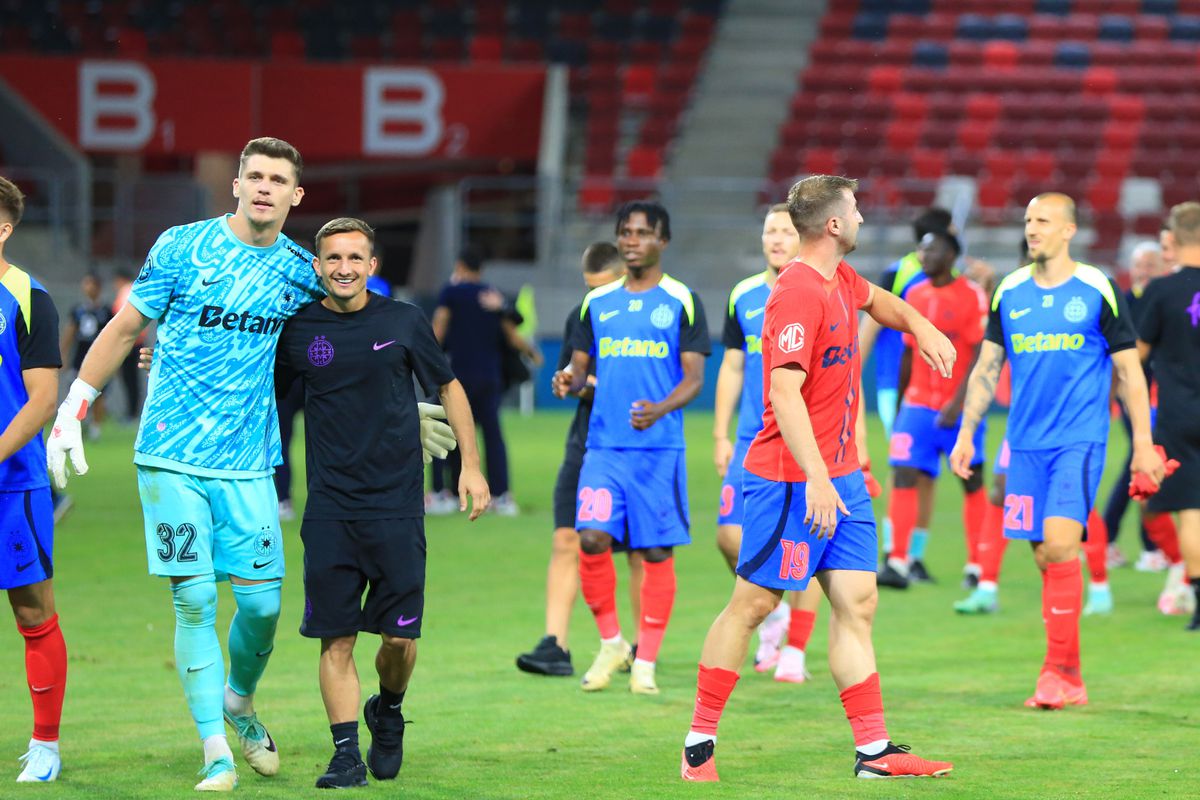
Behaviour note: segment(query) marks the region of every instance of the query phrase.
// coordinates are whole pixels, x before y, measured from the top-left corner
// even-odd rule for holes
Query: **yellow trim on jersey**
[[[760,286],[765,285],[767,278],[767,271],[764,272],[748,277],[737,283],[732,289],[729,300],[729,317],[735,316],[735,303],[745,294]]]
[[[1118,303],[1111,281],[1100,269],[1088,264],[1077,262],[1075,274],[1081,281],[1098,291],[1109,305],[1114,317],[1119,316]]]
[[[1019,285],[1032,278],[1032,264],[1019,268],[1003,278],[998,285],[992,300],[991,309],[994,311],[999,307],[1002,295],[1007,291],[1014,288]]]
[[[0,280],[3,285],[16,298],[25,322],[26,331],[32,331],[31,316],[31,298],[32,288],[30,275],[15,265],[10,264],[9,269]]]
[[[592,300],[601,297],[618,289],[624,286],[626,279],[626,275],[619,279],[592,290],[586,295],[581,306],[580,321],[585,320],[589,305]]]
[[[664,273],[659,285],[670,295],[680,302],[687,316],[689,324],[694,324],[694,316],[695,312],[692,292],[685,284]]]

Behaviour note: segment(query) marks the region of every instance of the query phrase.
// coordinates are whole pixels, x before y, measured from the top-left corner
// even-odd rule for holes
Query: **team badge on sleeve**
[[[778,344],[781,351],[785,353],[792,353],[802,348],[804,344],[805,329],[800,323],[791,323],[784,328],[779,335],[778,340]]]

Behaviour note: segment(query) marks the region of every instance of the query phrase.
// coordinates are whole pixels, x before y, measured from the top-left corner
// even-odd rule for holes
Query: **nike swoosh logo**
[[[219,278],[211,281],[202,279],[201,284],[204,286],[209,286],[214,285],[220,283],[223,279]]]
[[[830,330],[831,332],[836,331],[840,324],[840,322],[838,322],[830,325]]]
[[[264,651],[256,652],[256,657],[263,658],[269,656],[273,651],[273,646]]]
[[[43,687],[39,687],[30,685],[30,688],[32,692],[40,694],[45,693],[51,691],[54,687],[54,685]]]
[[[35,776],[38,781],[45,782],[49,781],[52,776],[53,772],[53,767],[50,767],[44,775],[40,776]]]
[[[264,562],[253,562],[253,569],[261,569],[268,565],[272,563],[276,559],[271,559]]]
[[[1063,610],[1052,606],[1051,609],[1051,613],[1057,615],[1064,615],[1072,613],[1072,609],[1067,609]]]
[[[416,621],[418,617],[406,618],[402,615],[397,619],[396,623],[398,627],[404,627],[409,625]]]
[[[747,319],[752,319],[760,315],[765,311],[765,307],[761,307],[746,312],[745,317]]]
[[[871,762],[871,766],[881,769],[886,770],[889,768],[889,764],[886,762]]]
[[[605,312],[599,314],[599,321],[604,322],[620,313],[620,310],[613,310],[615,311]]]
[[[337,740],[335,742],[335,746],[339,746],[343,744],[347,743],[351,740],[348,738],[343,738],[345,739]]]
[[[1010,319],[1015,320],[1020,318],[1029,313],[1033,309],[1029,308],[1026,308],[1021,310],[1012,310],[1009,315]]]
[[[647,616],[645,619],[646,622],[653,625],[660,625],[664,623],[664,620]]]
[[[19,572],[23,571],[34,565],[37,561],[31,561],[25,564],[16,566],[16,571]]]
[[[383,349],[395,343],[395,340],[391,340],[381,344],[377,342],[373,344],[373,350],[378,351]]]
[[[195,673],[212,666],[213,661],[209,663],[198,667],[188,667],[186,671],[188,673]]]

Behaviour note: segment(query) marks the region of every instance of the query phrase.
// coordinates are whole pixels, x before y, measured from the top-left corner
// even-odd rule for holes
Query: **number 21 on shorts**
[[[1031,531],[1033,527],[1033,497],[1029,495],[1018,495],[1009,493],[1005,498],[1004,529],[1011,530]]]

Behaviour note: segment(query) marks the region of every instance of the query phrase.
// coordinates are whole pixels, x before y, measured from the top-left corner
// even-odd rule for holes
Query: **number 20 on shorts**
[[[579,492],[580,507],[578,513],[578,520],[582,522],[590,521],[605,522],[611,520],[612,508],[612,496],[609,490],[604,488],[596,489],[589,487],[582,487]]]

